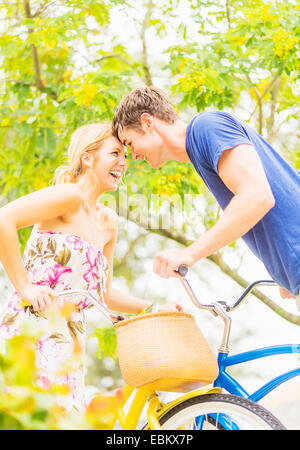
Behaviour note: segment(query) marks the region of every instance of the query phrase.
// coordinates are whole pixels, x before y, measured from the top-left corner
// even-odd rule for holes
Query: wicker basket
[[[181,312],[160,312],[137,316],[115,324],[117,336],[119,361],[122,377],[128,385],[137,388],[142,387],[157,390],[176,392],[186,392],[212,382],[218,377],[218,366],[216,358],[196,323],[192,315]]]

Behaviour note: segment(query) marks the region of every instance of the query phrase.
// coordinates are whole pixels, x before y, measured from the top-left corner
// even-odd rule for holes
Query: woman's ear
[[[81,161],[83,166],[87,168],[91,167],[92,165],[92,161],[93,161],[91,153],[87,152],[83,152],[81,155]]]

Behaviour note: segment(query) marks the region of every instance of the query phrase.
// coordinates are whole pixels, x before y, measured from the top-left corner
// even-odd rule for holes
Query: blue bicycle
[[[181,281],[187,293],[196,307],[212,311],[214,315],[221,317],[224,322],[224,331],[221,345],[218,352],[219,375],[214,384],[214,388],[227,391],[229,394],[217,393],[211,393],[190,398],[167,411],[159,420],[162,427],[168,429],[221,429],[225,430],[240,429],[285,429],[284,425],[272,414],[256,403],[274,389],[283,383],[295,377],[300,375],[300,367],[282,374],[268,382],[251,395],[225,370],[231,366],[269,356],[289,353],[300,354],[300,344],[294,344],[280,345],[258,349],[229,356],[229,341],[231,325],[231,318],[229,314],[239,306],[256,286],[273,286],[277,284],[273,281],[263,280],[252,283],[234,304],[230,305],[222,301],[211,304],[204,304],[199,301],[185,276],[188,270],[186,266],[180,266],[178,270],[181,276]]]

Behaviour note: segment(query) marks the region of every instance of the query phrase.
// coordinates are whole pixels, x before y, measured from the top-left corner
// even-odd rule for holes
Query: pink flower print
[[[68,358],[72,357],[72,351],[73,347],[71,343],[66,340],[62,343],[58,343],[56,339],[51,337],[42,338],[38,342],[38,351],[36,355],[36,364],[38,368],[47,371],[49,375],[50,373],[54,374],[59,371],[62,365]]]
[[[77,386],[77,380],[75,376],[71,376],[70,374],[66,374],[68,375],[64,376],[64,384],[65,384],[72,390],[70,391],[75,391]]]
[[[31,282],[35,282],[35,279],[40,276],[40,270],[36,268],[33,268],[31,272],[29,273],[28,274],[29,278],[30,276],[33,281]]]
[[[48,390],[51,388],[51,382],[48,377],[42,376],[38,376],[37,380],[36,381],[37,386],[43,389]]]
[[[55,267],[49,267],[45,272],[45,276],[48,276],[48,278],[45,278],[41,281],[39,281],[35,284],[42,285],[46,285],[53,289],[56,287],[59,282],[63,286],[67,285],[59,278],[65,273],[72,273],[72,269],[70,268],[63,268],[58,264],[57,264],[53,266]]]
[[[106,266],[106,259],[104,259],[104,256],[101,251],[98,251],[98,257],[102,267],[103,268],[107,267]]]
[[[1,325],[0,326],[0,337],[3,338],[7,338],[8,336],[9,330],[9,326],[7,324],[3,324]]]
[[[72,245],[74,250],[82,250],[84,245],[83,239],[77,236],[73,235],[69,235],[66,237],[66,241],[70,244]]]
[[[7,305],[7,309],[10,309],[16,312],[18,312],[22,311],[22,309],[20,305],[20,298],[17,292],[15,292],[12,294],[11,301],[10,299]]]
[[[76,304],[78,305],[76,305],[79,310],[89,307],[92,304],[91,301],[86,297],[78,303]]]
[[[90,247],[86,253],[86,261],[82,264],[88,266],[88,270],[83,274],[84,281],[85,280],[89,286],[89,289],[96,289],[99,285],[99,276],[98,263],[99,265],[98,255],[92,254],[94,253],[93,251],[91,256]]]
[[[7,324],[1,324],[0,327],[0,338],[7,339],[14,338],[12,337],[16,336],[20,335],[20,329],[15,326]]]

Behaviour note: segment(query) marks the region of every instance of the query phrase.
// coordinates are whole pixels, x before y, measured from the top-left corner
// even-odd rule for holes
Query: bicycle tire
[[[286,428],[272,413],[260,405],[245,398],[229,394],[208,394],[204,395],[199,395],[186,400],[174,406],[158,419],[163,430],[189,429],[195,429],[196,418],[200,416],[205,417],[204,424],[204,429],[226,430],[239,429],[251,430],[255,429],[262,430],[285,430]],[[192,425],[192,428],[185,427]]]

